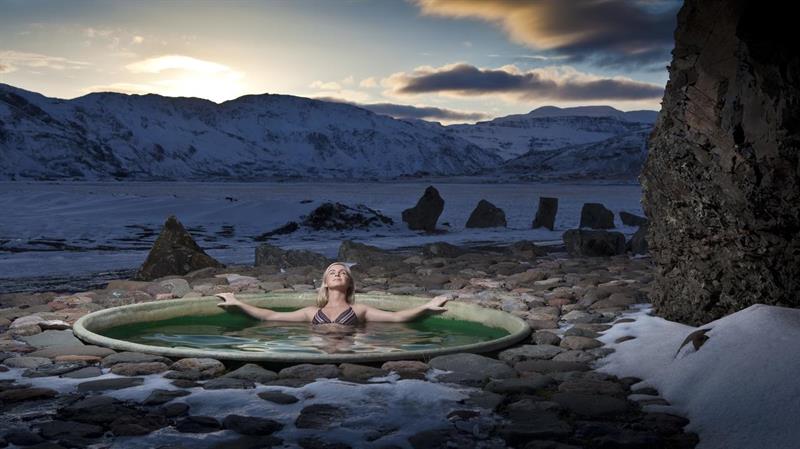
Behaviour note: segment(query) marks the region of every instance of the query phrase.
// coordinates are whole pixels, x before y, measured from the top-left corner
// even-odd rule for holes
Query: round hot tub
[[[94,312],[79,319],[72,328],[76,336],[86,342],[122,351],[132,351],[162,355],[174,358],[197,357],[256,362],[293,363],[375,362],[392,360],[427,359],[441,355],[460,352],[491,352],[510,346],[526,338],[532,332],[524,320],[508,313],[456,301],[447,302],[447,312],[427,316],[408,323],[368,323],[357,326],[313,326],[309,323],[271,322],[255,320],[233,307],[226,310],[216,306],[221,300],[215,296],[195,299],[177,299],[122,306]],[[243,302],[280,311],[292,310],[315,304],[316,292],[249,295],[237,295]],[[403,310],[426,303],[430,299],[407,296],[357,294],[355,301],[389,311]]]

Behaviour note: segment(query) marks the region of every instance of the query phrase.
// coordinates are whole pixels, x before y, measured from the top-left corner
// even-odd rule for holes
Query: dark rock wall
[[[659,316],[695,325],[718,318],[757,303],[800,307],[800,197],[798,163],[798,127],[800,123],[800,59],[795,42],[796,18],[789,9],[792,3],[704,0],[687,0],[679,13],[669,81],[662,104],[662,110],[650,140],[650,151],[641,177],[644,208],[650,220],[649,233],[650,250],[658,269],[652,300]]]

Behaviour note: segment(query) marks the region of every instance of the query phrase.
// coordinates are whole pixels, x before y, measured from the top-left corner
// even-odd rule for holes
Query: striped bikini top
[[[313,324],[329,324],[333,323],[345,325],[358,325],[358,318],[351,307],[349,307],[339,315],[336,319],[332,321],[326,316],[324,312],[320,308],[314,316],[311,322]]]

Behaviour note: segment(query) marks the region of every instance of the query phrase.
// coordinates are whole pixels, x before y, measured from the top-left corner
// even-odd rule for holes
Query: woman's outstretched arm
[[[395,312],[381,310],[370,306],[364,305],[366,321],[379,322],[409,322],[429,312],[442,312],[447,310],[443,305],[451,298],[443,296],[439,296],[430,300],[428,303],[412,308]]]
[[[302,322],[305,321],[310,322],[316,308],[311,306],[290,312],[278,312],[265,308],[256,307],[242,302],[237,299],[233,293],[221,293],[214,295],[224,300],[217,305],[225,308],[234,306],[238,307],[244,312],[252,317],[262,320]]]

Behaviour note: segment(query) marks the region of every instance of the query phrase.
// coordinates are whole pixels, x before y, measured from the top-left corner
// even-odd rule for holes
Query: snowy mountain
[[[71,100],[54,99],[0,83],[0,179],[163,179],[202,180],[221,179],[252,180],[273,177],[295,177],[353,179],[372,179],[423,174],[449,175],[473,173],[502,162],[498,156],[463,139],[432,127],[422,126],[376,114],[355,106],[284,95],[250,95],[220,104],[196,98],[173,98],[156,95],[128,95],[113,93],[94,93]]]
[[[503,166],[497,169],[497,173],[517,174],[516,178],[530,180],[603,179],[637,180],[647,154],[646,143],[652,127],[647,126],[632,132],[615,136],[601,141],[574,145],[554,150],[531,151],[524,155],[506,162]]]
[[[450,125],[445,128],[454,135],[461,137],[483,148],[493,151],[507,161],[531,152],[550,151],[585,144],[601,142],[614,137],[652,128],[657,115],[657,111],[638,111],[624,112],[608,106],[595,106],[568,108],[561,108],[546,106],[534,110],[526,114],[512,115],[470,125]]]

